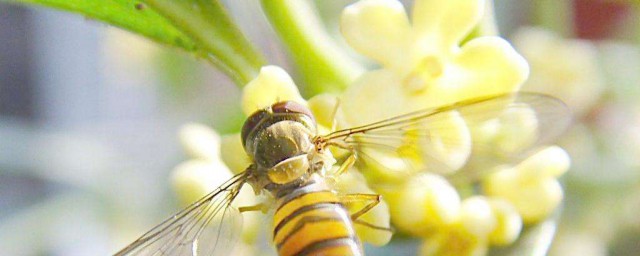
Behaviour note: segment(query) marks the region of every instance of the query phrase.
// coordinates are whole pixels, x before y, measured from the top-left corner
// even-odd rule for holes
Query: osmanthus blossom
[[[180,141],[186,153],[191,158],[176,166],[173,171],[172,180],[173,188],[177,195],[180,203],[185,207],[195,202],[207,194],[214,190],[223,183],[231,178],[233,174],[226,165],[222,161],[220,154],[220,144],[221,138],[214,130],[205,125],[193,123],[183,125],[179,132]],[[253,255],[253,245],[257,240],[258,234],[261,230],[261,217],[256,213],[249,212],[243,214],[243,229],[240,243],[234,248],[233,255]],[[244,186],[232,206],[237,207],[256,205],[257,201],[249,186]]]
[[[322,134],[330,131],[333,125],[342,128],[366,124],[419,109],[440,106],[466,99],[517,91],[526,79],[529,71],[526,61],[503,39],[493,36],[478,37],[461,43],[483,16],[484,1],[457,0],[453,1],[415,0],[411,21],[401,3],[394,0],[363,0],[347,7],[342,14],[341,30],[346,40],[355,50],[379,63],[379,68],[365,73],[348,86],[341,95],[320,94],[308,100],[301,97],[295,84],[286,71],[274,66],[263,67],[258,76],[243,88],[241,106],[247,116],[278,101],[291,100],[309,107],[319,123],[318,131]],[[569,159],[561,148],[551,147],[536,154],[518,165],[503,168],[482,180],[481,185],[484,193],[463,198],[453,185],[436,169],[429,169],[431,159],[422,159],[426,169],[403,181],[391,192],[372,189],[365,182],[366,178],[356,170],[351,170],[336,180],[336,188],[352,193],[383,193],[383,202],[361,218],[378,226],[389,226],[390,217],[396,231],[423,238],[424,242],[420,252],[424,255],[483,255],[491,245],[509,245],[517,239],[524,223],[533,223],[547,217],[557,206],[563,194],[556,178],[568,169]],[[471,151],[471,136],[481,136],[504,147],[513,147],[526,138],[513,137],[514,130],[535,126],[535,122],[526,110],[511,113],[505,117],[513,119],[503,123],[499,121],[484,134],[471,134],[462,117],[452,112],[442,123],[448,128],[430,135],[434,140],[442,142],[434,147],[433,157],[452,167],[450,171],[455,172],[466,164]],[[240,141],[239,133],[221,138],[223,160],[233,173],[241,172],[249,163]],[[357,231],[362,241],[382,246],[390,240],[390,233],[366,229]],[[393,157],[380,152],[375,156],[381,162],[394,161]],[[539,164],[550,159],[554,160],[546,164]],[[362,172],[366,175],[376,172]]]
[[[366,73],[349,86],[342,96],[342,107],[347,121],[353,125],[368,123],[414,110],[444,105],[465,99],[516,91],[526,79],[529,71],[526,61],[502,38],[493,36],[477,37],[460,46],[462,41],[482,18],[484,1],[456,0],[452,1],[420,0],[415,1],[411,21],[408,17],[402,4],[394,0],[364,0],[347,7],[343,12],[341,20],[341,31],[348,44],[358,52],[378,62],[380,68]]]
[[[605,88],[605,82],[604,73],[599,64],[598,48],[594,43],[586,40],[563,38],[550,31],[540,28],[529,27],[519,29],[513,37],[514,46],[527,60],[531,68],[531,74],[523,86],[525,90],[545,93],[557,97],[565,102],[576,113],[581,115],[590,110],[599,99]]]
[[[411,21],[401,2],[384,0],[364,0],[347,7],[343,12],[341,20],[341,31],[348,44],[358,52],[378,62],[381,68],[364,73],[340,96],[341,107],[346,123],[351,126],[366,124],[420,109],[445,105],[466,99],[516,91],[528,76],[528,64],[503,38],[493,36],[477,37],[460,46],[462,41],[478,23],[482,17],[485,5],[484,1],[447,1],[421,0],[415,1]],[[441,125],[449,128],[431,132],[432,141],[448,141],[434,146],[431,155],[454,170],[464,166],[471,150],[469,131],[459,115],[451,113]],[[428,168],[428,163],[423,165]]]
[[[410,20],[401,2],[382,0],[363,0],[345,8],[341,20],[341,31],[348,44],[358,52],[376,61],[380,67],[365,73],[350,85],[340,97],[343,127],[366,124],[419,109],[444,105],[471,98],[517,91],[528,76],[529,68],[526,61],[503,38],[492,36],[476,37],[462,44],[463,40],[479,22],[483,15],[484,1],[452,1],[416,0]],[[568,169],[569,160],[562,148],[552,147],[536,154],[521,164],[490,176],[483,182],[487,195],[461,199],[454,187],[438,174],[439,170],[429,170],[429,159],[422,159],[423,167],[433,173],[417,175],[390,193],[384,193],[389,204],[393,223],[400,231],[426,238],[422,253],[426,255],[473,255],[485,253],[488,244],[507,245],[516,240],[522,227],[522,222],[531,223],[544,219],[556,208],[562,197],[562,191],[556,178]],[[432,156],[447,165],[454,171],[464,166],[471,152],[469,131],[461,117],[453,112],[445,122],[448,127],[440,134],[434,131],[430,136],[436,144]],[[526,138],[511,137],[517,129],[536,127],[531,115],[525,110],[514,110],[507,118],[516,119],[488,130],[487,134],[472,134],[490,139],[502,147],[515,147]],[[370,152],[380,161],[393,161],[382,153]],[[532,164],[547,158],[555,159],[549,164]],[[512,175],[512,179],[499,177]]]
[[[530,157],[514,167],[509,167],[493,173],[483,181],[483,189],[486,194],[493,197],[503,198],[515,206],[525,223],[534,223],[543,219],[558,206],[563,197],[563,193],[562,188],[557,178],[565,173],[569,169],[570,161],[569,155],[561,148],[556,146],[551,146]]]
[[[321,120],[333,111],[330,109],[316,107],[318,100],[306,101],[300,94],[295,84],[287,72],[277,66],[264,66],[258,76],[244,87],[242,94],[241,104],[246,115],[250,115],[257,110],[265,108],[276,102],[291,100],[311,108],[313,115]],[[222,161],[228,166],[232,173],[239,173],[249,166],[250,162],[241,144],[240,134],[231,134],[222,137],[217,143],[224,149],[221,153]],[[335,189],[343,193],[375,193],[367,185],[363,176],[356,172],[349,172],[342,175],[332,183]],[[359,218],[365,221],[383,227],[389,227],[390,218],[387,204],[383,200],[374,208]],[[356,231],[360,239],[374,245],[383,245],[389,242],[391,238],[391,233],[356,225]],[[328,132],[330,128],[323,126],[321,122],[318,127],[319,132]],[[194,139],[193,144],[197,143]]]

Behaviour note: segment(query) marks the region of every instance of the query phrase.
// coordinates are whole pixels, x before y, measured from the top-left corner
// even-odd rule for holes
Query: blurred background
[[[185,159],[176,134],[182,124],[195,121],[210,125],[223,134],[237,131],[242,124],[238,89],[230,80],[210,66],[176,50],[162,47],[130,33],[76,15],[38,7],[0,3],[0,253],[7,255],[106,255],[116,251],[178,209],[169,179],[172,168]],[[509,39],[531,64],[531,77],[522,90],[546,92],[561,98],[574,109],[576,124],[560,143],[572,156],[572,170],[564,176],[565,200],[550,255],[637,255],[640,247],[640,2],[631,0],[495,0],[495,14],[500,34]],[[261,14],[258,0],[225,1],[245,33],[265,54],[271,63],[291,69],[285,51]],[[341,9],[353,0],[315,1],[320,14],[330,32],[340,41],[337,25]],[[412,1],[403,1],[409,9]]]

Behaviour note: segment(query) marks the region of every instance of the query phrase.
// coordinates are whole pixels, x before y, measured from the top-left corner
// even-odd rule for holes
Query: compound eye
[[[292,101],[285,101],[283,102],[279,102],[272,105],[271,108],[274,113],[296,113],[303,114],[307,116],[313,120],[315,120],[313,115],[310,110],[306,107],[296,102]]]
[[[248,135],[260,124],[262,120],[268,116],[268,112],[264,110],[259,110],[250,115],[244,123],[241,131],[242,145],[245,146]]]

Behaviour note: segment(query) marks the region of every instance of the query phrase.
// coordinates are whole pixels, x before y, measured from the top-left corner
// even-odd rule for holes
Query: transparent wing
[[[450,180],[475,179],[482,175],[481,171],[500,164],[514,163],[525,158],[556,139],[570,125],[572,115],[564,103],[552,97],[535,93],[515,93],[470,99],[444,106],[420,110],[359,127],[341,130],[316,138],[317,142],[349,149],[357,154],[359,165],[366,165],[371,169],[383,169],[388,172],[400,174],[413,174],[417,171],[429,171],[449,176]],[[483,168],[462,168],[470,165]]]
[[[242,217],[238,210],[231,206],[231,202],[235,199],[246,179],[245,172],[235,176],[204,197],[163,222],[123,249],[115,254],[116,256],[129,255],[157,256],[162,255],[229,255],[239,237],[242,227]]]

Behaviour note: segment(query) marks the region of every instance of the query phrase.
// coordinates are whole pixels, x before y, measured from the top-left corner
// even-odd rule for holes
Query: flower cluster
[[[233,175],[227,166],[222,162],[220,154],[220,136],[212,129],[204,125],[194,123],[184,125],[179,132],[180,141],[183,146],[185,151],[190,158],[174,168],[172,180],[173,188],[177,193],[179,201],[185,206],[187,206],[214,190],[224,182],[230,179]],[[234,249],[234,255],[253,255],[251,245],[255,243],[261,226],[259,214],[247,213],[243,215],[243,226],[241,244]],[[250,187],[244,186],[233,204],[236,207],[256,205],[257,201]]]
[[[559,98],[569,105],[577,114],[583,114],[591,108],[599,98],[605,88],[605,81],[603,72],[598,65],[598,55],[596,46],[589,41],[577,39],[565,39],[549,31],[539,28],[521,28],[513,37],[514,46],[527,60],[531,68],[531,75],[523,86],[525,89],[548,94]]]
[[[193,202],[201,196],[215,188],[214,184],[219,184],[231,177],[232,173],[239,173],[251,164],[242,146],[239,134],[226,135],[221,139],[210,129],[202,125],[191,124],[184,127],[181,133],[181,138],[187,152],[194,158],[176,167],[174,178],[175,188],[185,202]],[[245,114],[250,115],[255,111],[269,106],[278,101],[290,100],[310,107],[314,115],[321,119],[331,114],[331,109],[316,106],[324,102],[321,95],[308,101],[302,97],[293,81],[286,71],[276,66],[267,66],[262,68],[258,76],[243,89],[242,98],[242,104]],[[345,193],[374,193],[366,184],[364,178],[359,174],[354,172],[342,175],[335,185],[338,190]],[[384,245],[391,239],[391,233],[364,227],[356,227],[356,232],[363,241],[376,245]],[[381,202],[377,207],[360,217],[364,221],[384,227],[389,227],[389,211],[385,202]],[[235,205],[240,206],[247,206],[255,204],[255,200],[247,200],[254,195],[245,195],[241,194]],[[244,231],[247,241],[254,241],[257,226]],[[319,130],[329,130],[320,123]],[[220,155],[219,146],[225,149]],[[224,165],[229,166],[228,170]]]
[[[357,125],[379,120],[429,106],[439,106],[474,97],[517,91],[528,75],[528,64],[503,38],[489,36],[475,38],[461,45],[462,40],[481,19],[484,5],[483,1],[443,1],[419,0],[414,3],[411,21],[398,1],[363,0],[346,8],[342,15],[341,29],[348,43],[359,52],[377,61],[381,68],[367,72],[354,82],[341,96],[345,120],[348,125]],[[569,161],[565,152],[556,146],[537,153],[519,165],[495,172],[482,182],[484,195],[477,195],[462,199],[455,187],[435,171],[408,181],[389,193],[382,192],[390,206],[393,224],[401,231],[426,238],[421,252],[425,255],[473,255],[484,252],[489,244],[502,245],[510,244],[518,238],[523,223],[531,223],[544,219],[557,207],[562,197],[562,191],[556,178],[568,169]],[[460,117],[452,116],[445,134],[432,134],[432,138],[446,138],[448,143],[441,147],[437,160],[458,168],[465,165],[469,152],[467,130]],[[506,136],[498,145],[506,147],[523,139]],[[515,113],[513,117],[521,121],[508,124],[529,124],[526,113]],[[500,131],[508,133],[508,128]]]
[[[527,63],[504,39],[494,36],[477,37],[462,43],[483,16],[485,2],[480,0],[456,0],[452,1],[416,0],[409,18],[402,4],[395,0],[362,0],[344,9],[341,20],[341,31],[348,44],[361,54],[377,62],[380,67],[364,73],[349,85],[340,95],[320,94],[306,101],[300,94],[291,77],[283,70],[274,66],[263,67],[258,76],[243,88],[241,108],[248,115],[277,101],[292,100],[309,107],[317,118],[320,133],[329,132],[333,123],[342,128],[366,124],[420,109],[440,106],[472,98],[517,91],[527,78],[529,70]],[[569,168],[569,157],[563,149],[553,146],[540,151],[519,164],[498,167],[480,181],[481,192],[473,191],[463,194],[436,169],[428,169],[438,161],[452,167],[454,172],[466,165],[471,152],[471,135],[486,136],[502,147],[513,147],[525,138],[509,137],[509,131],[535,126],[527,113],[517,113],[507,117],[514,120],[494,131],[508,135],[502,136],[471,133],[462,116],[453,114],[444,117],[442,124],[447,128],[430,135],[432,140],[441,142],[431,154],[432,159],[420,159],[427,171],[414,174],[412,178],[395,183],[393,189],[379,189],[368,186],[363,175],[354,170],[346,173],[338,181],[337,188],[352,193],[381,193],[385,201],[362,217],[377,226],[389,226],[389,218],[398,231],[425,239],[421,251],[422,255],[476,255],[485,253],[490,245],[509,245],[517,239],[524,224],[539,222],[551,214],[561,201],[563,193],[557,178]],[[240,142],[238,134],[224,136],[221,143],[225,150],[221,157],[234,173],[240,172],[250,164]],[[196,158],[207,155],[207,164],[218,163],[218,152],[207,146],[198,146],[200,139],[186,139],[188,151]],[[364,229],[357,232],[363,241],[382,246],[390,240],[389,234],[376,230]],[[178,169],[175,177],[180,191],[188,191],[189,182],[205,182],[200,179],[191,180],[182,176],[206,174]],[[400,170],[371,166],[377,171],[363,172],[369,175],[392,176]],[[393,161],[392,156],[381,153],[375,156],[382,162]],[[190,133],[197,134],[199,128],[190,127]],[[339,105],[339,112],[334,116],[335,105]]]

